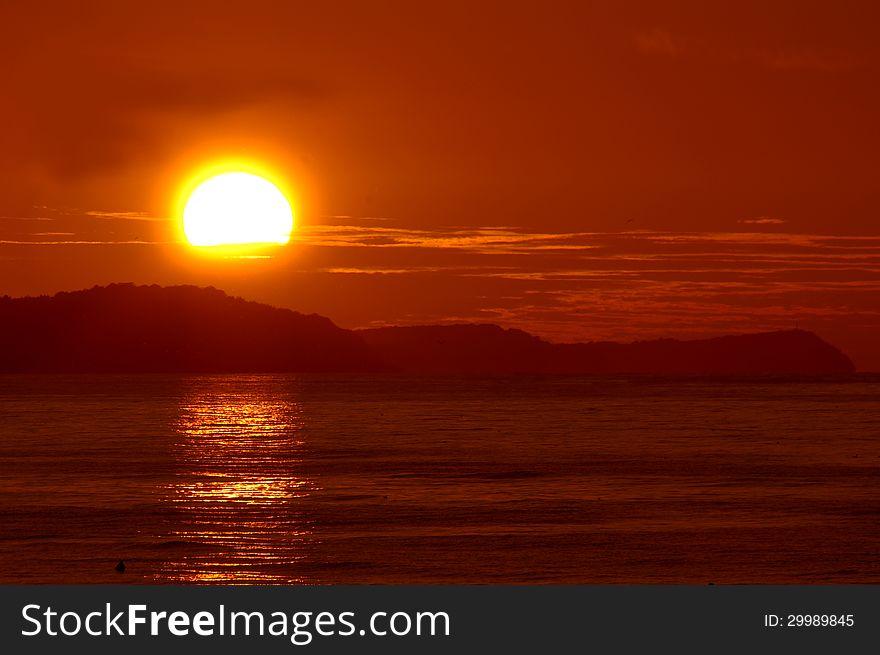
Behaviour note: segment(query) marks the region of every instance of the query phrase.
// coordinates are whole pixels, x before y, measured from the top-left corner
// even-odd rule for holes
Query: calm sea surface
[[[880,376],[820,381],[540,377],[468,379],[271,376],[0,376],[0,583],[331,583],[880,582]],[[127,562],[125,574],[113,570],[119,559]]]

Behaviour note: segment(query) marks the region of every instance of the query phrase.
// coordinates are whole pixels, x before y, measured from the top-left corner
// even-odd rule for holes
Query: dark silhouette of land
[[[80,291],[33,298],[0,298],[0,370],[8,372],[201,372],[374,371],[380,365],[364,341],[353,332],[336,327],[328,318],[294,312],[236,298],[214,288],[142,286],[117,284]]]
[[[0,298],[0,372],[334,372],[440,374],[558,373],[570,374],[840,375],[853,373],[856,368],[844,353],[809,331],[794,330],[686,341],[667,339],[631,343],[599,342],[556,345],[520,330],[474,324],[380,328],[355,331],[342,329],[323,316],[309,315],[234,298],[214,288],[114,285],[33,298]]]
[[[659,374],[749,375],[760,374],[799,375],[848,374],[855,372],[855,366],[846,355],[809,331],[793,330],[685,341],[670,339],[639,341],[631,343],[597,342],[570,344],[553,344],[518,329],[504,329],[495,325],[451,325],[440,326],[393,327],[358,331],[382,360],[397,370],[416,373],[478,373]]]

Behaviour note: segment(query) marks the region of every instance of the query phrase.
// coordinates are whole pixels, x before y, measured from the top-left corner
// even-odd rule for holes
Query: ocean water
[[[880,583],[880,377],[864,376],[843,380],[554,377],[432,378],[287,376],[0,376],[0,583],[249,583],[270,584],[415,583]],[[113,569],[120,559],[127,564],[122,575]]]

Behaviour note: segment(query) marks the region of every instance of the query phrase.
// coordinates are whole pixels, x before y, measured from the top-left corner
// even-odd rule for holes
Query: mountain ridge
[[[193,372],[329,372],[438,374],[511,374],[518,373],[579,374],[850,375],[857,369],[845,354],[810,331],[796,330],[733,335],[695,340],[658,339],[624,343],[604,341],[565,344],[553,343],[519,329],[487,324],[401,326],[348,330],[317,314],[306,314],[235,297],[213,287],[140,285],[120,283],[46,296],[16,298],[0,297],[0,338],[7,347],[0,350],[0,372],[90,373]]]
[[[813,333],[802,330],[791,330],[723,336],[692,340],[680,340],[667,338],[629,342],[600,341],[576,343],[552,343],[515,328],[504,328],[491,324],[455,324],[446,326],[420,326],[375,328],[358,331],[383,360],[406,372],[451,373],[459,372],[472,373],[490,372],[515,373],[618,374],[795,375],[852,374],[857,368],[845,354]]]

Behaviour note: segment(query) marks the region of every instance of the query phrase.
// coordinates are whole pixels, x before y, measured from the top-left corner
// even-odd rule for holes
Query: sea
[[[651,377],[374,377],[306,375],[116,376],[0,375],[0,583],[378,584],[763,583],[880,583],[880,376],[860,375],[838,379]]]

